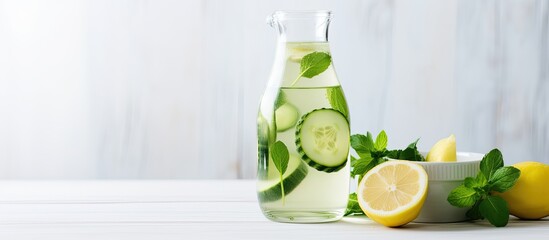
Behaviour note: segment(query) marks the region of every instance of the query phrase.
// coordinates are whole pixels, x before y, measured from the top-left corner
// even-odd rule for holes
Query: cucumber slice
[[[295,126],[299,118],[299,114],[297,109],[296,108],[296,107],[289,103],[285,103],[275,110],[275,112],[276,128],[278,132],[282,132],[287,130]]]
[[[303,160],[310,166],[320,171],[329,172],[334,172],[339,170],[346,165],[350,146],[350,132],[348,120],[341,112],[333,109],[324,108],[314,110],[303,116],[296,127],[296,142],[297,150]]]
[[[291,192],[301,183],[308,173],[308,169],[307,165],[303,163],[299,157],[294,155],[290,155],[287,170],[283,176],[284,192],[286,197]],[[280,179],[277,172],[276,176],[275,176],[269,180],[262,180],[258,181],[258,197],[261,202],[270,202],[278,200],[282,198]],[[277,171],[272,163],[272,168]],[[268,175],[271,175],[270,170]]]
[[[260,179],[267,179],[267,174],[262,174],[264,173],[260,169],[268,169],[269,159],[268,148],[269,142],[269,138],[271,134],[269,134],[270,130],[269,124],[263,115],[259,112],[257,119],[257,125],[258,147],[258,173],[257,177]]]

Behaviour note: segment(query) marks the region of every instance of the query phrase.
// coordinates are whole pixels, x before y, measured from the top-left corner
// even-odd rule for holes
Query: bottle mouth
[[[278,40],[282,42],[328,42],[328,28],[331,21],[332,15],[331,11],[325,10],[320,10],[318,11],[275,11],[274,13],[267,17],[267,24],[274,28],[278,33]]]
[[[332,13],[328,10],[322,10],[302,11],[284,11],[278,10],[273,13],[272,16],[288,18],[300,18],[321,17],[330,17]]]
[[[274,27],[277,21],[284,20],[296,20],[303,19],[322,18],[326,20],[326,21],[330,21],[333,13],[329,10],[321,10],[299,11],[289,11],[277,10],[267,17],[266,21],[269,26]]]

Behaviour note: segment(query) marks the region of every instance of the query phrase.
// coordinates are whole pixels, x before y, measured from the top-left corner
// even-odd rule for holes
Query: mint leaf
[[[497,227],[503,227],[507,225],[509,217],[509,211],[506,203],[504,199],[498,196],[489,196],[480,202],[479,209],[480,213],[493,225]]]
[[[349,195],[349,199],[348,203],[344,216],[357,215],[364,215],[364,214],[358,202],[357,197],[357,193],[353,193]]]
[[[282,176],[286,171],[289,160],[289,154],[288,150],[286,146],[283,142],[279,141],[278,141],[273,144],[273,145],[271,149],[271,155],[276,168]]]
[[[410,144],[407,148],[403,150],[399,159],[415,161],[425,161],[425,159],[419,152],[417,148],[417,143],[419,140],[418,138],[416,141]]]
[[[300,73],[298,77],[292,82],[292,86],[302,77],[311,78],[323,72],[330,66],[331,62],[331,57],[328,53],[322,52],[315,52],[308,54],[303,57],[300,63]]]
[[[387,134],[383,130],[377,135],[375,143],[371,133],[367,131],[367,135],[356,134],[351,136],[351,145],[355,151],[360,157],[360,159],[352,160],[352,165],[351,177],[359,176],[359,182],[363,175],[377,165],[385,161],[385,158],[389,152],[386,150],[387,142]]]
[[[473,206],[473,207],[466,212],[466,216],[471,220],[483,219],[483,217],[481,213],[480,212],[479,207],[480,203],[478,200]]]
[[[514,186],[520,175],[520,170],[514,167],[510,166],[508,166],[497,169],[489,180],[488,183],[492,191],[503,192],[504,192]]]
[[[379,164],[386,161],[386,157],[397,159],[403,159],[417,161],[424,161],[423,157],[417,150],[417,143],[419,139],[408,145],[407,149],[403,150],[387,150],[386,148],[388,144],[388,138],[386,133],[383,129],[377,136],[375,142],[371,133],[367,131],[367,135],[357,134],[351,136],[351,145],[360,158],[358,159],[351,156],[351,167],[352,165],[351,177],[360,176],[359,179],[368,171]]]
[[[391,150],[389,151],[388,152],[387,157],[393,159],[401,159],[399,158],[402,152],[402,150]]]
[[[348,108],[343,92],[340,87],[336,87],[332,88],[328,88],[327,91],[327,98],[332,108],[342,113],[345,117],[349,118],[348,112]]]
[[[300,68],[301,72],[300,75],[307,78],[311,78],[323,72],[330,66],[331,62],[331,57],[328,53],[322,52],[314,52],[309,54],[308,54],[303,57],[300,63]]]
[[[377,163],[377,161],[370,156],[366,156],[363,158],[358,159],[353,163],[351,164],[352,168],[351,175],[353,177],[359,175],[361,176],[374,167]]]
[[[447,199],[447,200],[451,205],[462,208],[465,207],[470,207],[474,205],[475,203],[479,198],[480,197],[474,189],[469,188],[462,184],[456,188],[451,191]]]
[[[287,169],[288,164],[289,160],[289,154],[287,146],[282,142],[281,141],[277,141],[272,146],[270,151],[271,157],[277,170],[279,171],[281,189],[282,201],[283,205],[285,202],[285,194],[283,176]]]
[[[376,166],[386,161],[386,160],[382,158],[378,158],[366,157],[365,158],[359,159],[352,166],[351,177],[359,176],[358,180],[360,183],[360,181],[365,174],[370,170]]]
[[[391,150],[387,155],[387,157],[394,159],[406,160],[415,161],[425,161],[425,159],[419,152],[417,148],[417,143],[419,140],[418,138],[416,141],[408,145],[406,149],[402,150]]]
[[[475,180],[479,186],[479,187],[483,187],[487,185],[487,180],[483,173],[481,172],[479,172],[476,177]]]
[[[387,146],[388,138],[384,130],[382,130],[377,136],[374,144],[374,148],[378,151],[380,151],[384,150]]]
[[[277,109],[281,106],[287,102],[287,97],[285,93],[281,91],[280,91],[277,98],[275,102],[275,109]]]
[[[351,166],[353,166],[358,159],[351,155],[350,157],[351,159]]]
[[[474,183],[469,181],[472,181],[470,180],[466,180],[468,179],[467,177],[464,181],[464,184],[470,185],[472,186],[467,186],[474,189],[475,189],[480,196],[486,196],[487,193],[488,195],[490,188],[489,190],[488,182],[482,172],[478,172],[476,177],[474,179]]]
[[[353,135],[350,137],[351,141],[351,145],[352,147],[360,157],[370,156],[370,152],[374,150],[374,144],[373,139],[371,133],[368,132],[366,136],[361,134],[357,134]]]
[[[497,148],[492,150],[487,154],[485,155],[481,161],[480,165],[480,169],[486,178],[487,179],[491,179],[492,176],[497,169],[503,167],[504,163],[503,162],[503,158],[501,153]]]
[[[403,150],[402,151],[398,159],[405,160],[418,161],[422,161],[421,155],[416,154],[415,151],[418,151],[416,150],[411,148],[407,148]]]
[[[407,148],[416,149],[417,149],[417,144],[419,140],[419,139],[420,138],[416,139],[417,140],[413,142],[408,145]]]
[[[481,183],[477,182],[477,179],[470,177],[468,177],[464,179],[464,186],[468,188],[474,189],[479,187],[483,187],[483,184],[479,184]]]

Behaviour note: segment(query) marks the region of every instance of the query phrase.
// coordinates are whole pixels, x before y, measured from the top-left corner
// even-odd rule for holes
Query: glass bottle
[[[267,88],[261,100],[258,116],[258,153],[257,190],[260,206],[264,215],[271,220],[281,222],[311,223],[336,221],[342,217],[346,208],[349,192],[350,168],[348,159],[350,143],[349,112],[344,95],[333,66],[328,40],[328,29],[332,14],[328,11],[294,12],[276,11],[268,19],[268,24],[278,31],[278,44],[274,63]]]

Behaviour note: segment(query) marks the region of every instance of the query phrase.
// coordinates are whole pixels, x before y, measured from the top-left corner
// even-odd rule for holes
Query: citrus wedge
[[[359,184],[357,191],[357,196],[360,207],[369,218],[383,225],[390,227],[396,227],[404,225],[415,219],[419,214],[425,200],[427,194],[428,182],[428,176],[424,169],[419,165],[409,161],[403,160],[392,160],[383,163],[373,168],[367,172]]]
[[[429,152],[426,157],[426,162],[453,162],[457,161],[456,146],[456,140],[453,134],[448,137],[440,140],[433,146]]]

